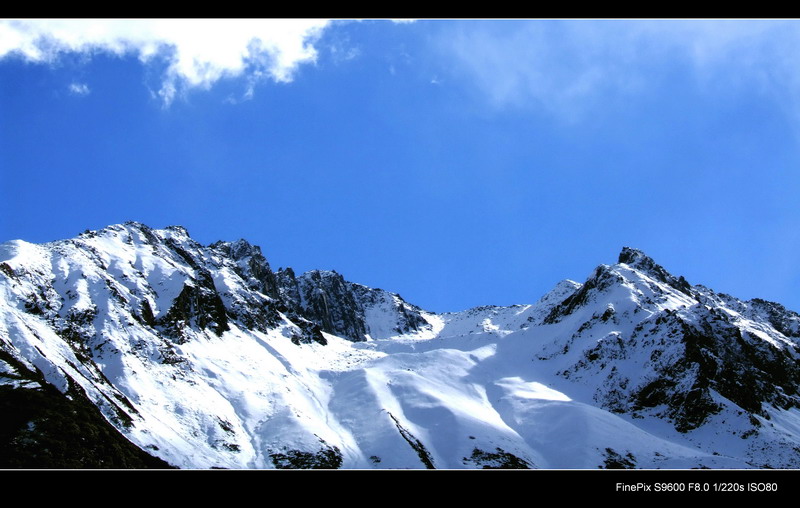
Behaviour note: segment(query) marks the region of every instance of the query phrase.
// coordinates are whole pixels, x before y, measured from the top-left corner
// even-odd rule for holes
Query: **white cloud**
[[[317,54],[314,44],[331,21],[306,19],[286,20],[261,20],[0,20],[0,58],[16,55],[32,62],[53,63],[62,53],[73,52],[88,54],[99,52],[108,52],[119,55],[134,54],[144,63],[164,59],[167,64],[162,86],[158,93],[168,105],[183,89],[197,87],[207,89],[220,79],[245,75],[252,79],[271,79],[277,82],[289,82],[300,65],[314,62]]]
[[[72,83],[68,87],[71,94],[77,95],[88,95],[90,92],[88,85],[84,83]]]
[[[496,107],[539,107],[565,119],[579,118],[594,104],[614,95],[623,97],[642,92],[662,78],[668,65],[683,65],[692,72],[696,84],[708,90],[721,89],[734,90],[739,86],[778,96],[793,103],[800,113],[800,54],[795,49],[800,46],[800,23],[795,21],[748,20],[680,20],[658,21],[609,20],[599,21],[573,20],[569,21],[501,22],[461,22],[440,33],[439,50],[465,80],[473,85]]]

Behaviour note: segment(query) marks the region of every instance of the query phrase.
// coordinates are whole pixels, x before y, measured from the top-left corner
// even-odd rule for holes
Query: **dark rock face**
[[[800,407],[800,397],[797,392],[800,382],[800,357],[794,347],[788,344],[784,348],[779,348],[737,325],[728,314],[717,309],[698,306],[697,313],[698,318],[694,323],[681,322],[682,339],[685,349],[685,366],[697,372],[696,387],[706,401],[710,398],[710,390],[715,391],[749,413],[767,417],[765,406],[770,405],[781,408]],[[702,423],[702,410],[698,416],[697,426]]]
[[[304,317],[314,322],[319,323],[323,331],[348,338],[354,341],[363,341],[367,332],[363,311],[357,303],[343,277],[335,272],[312,271],[304,274],[299,289],[303,303]]]
[[[321,330],[356,342],[364,340],[367,333],[363,310],[354,297],[347,283],[342,276],[334,271],[311,271],[298,278],[290,268],[279,272],[277,279],[280,286],[279,292],[287,309],[292,312],[319,326]]]
[[[183,329],[188,326],[203,329],[210,327],[218,336],[229,329],[225,306],[213,285],[208,278],[201,276],[197,283],[187,283],[165,316],[157,320],[157,324],[164,327],[165,331],[174,337],[183,337]]]
[[[367,315],[370,308],[379,308],[383,318],[394,323],[393,331],[398,334],[418,330],[428,325],[421,314],[421,309],[405,302],[398,295],[346,281],[343,276],[334,271],[313,270],[297,277],[291,268],[277,271],[276,276],[280,301],[290,316],[298,316],[312,323],[317,324],[322,331],[346,338],[355,342],[364,341],[371,332]]]
[[[501,448],[497,447],[494,452],[488,452],[475,447],[470,457],[464,457],[464,463],[470,463],[483,469],[531,469],[530,464],[526,461],[506,451]]]
[[[169,464],[141,450],[128,440],[106,420],[78,386],[74,384],[64,393],[47,383],[40,372],[32,371],[0,349],[0,360],[14,369],[15,374],[1,373],[0,377],[12,378],[18,383],[26,383],[21,387],[0,384],[0,413],[4,415],[0,421],[0,468],[172,468]]]
[[[623,456],[611,448],[606,448],[604,452],[605,456],[605,460],[601,467],[603,469],[636,469],[636,458],[629,452]]]
[[[678,336],[683,347],[683,354],[677,361],[664,365],[659,371],[662,377],[633,393],[634,409],[666,405],[668,417],[674,422],[677,430],[684,432],[697,428],[711,415],[719,411],[722,407],[714,401],[713,392],[717,393],[750,414],[766,416],[765,405],[771,405],[782,408],[800,407],[797,389],[800,384],[800,367],[794,349],[778,349],[742,330],[727,320],[722,312],[698,310],[700,319],[690,323],[673,314],[667,317],[665,330],[670,330]]]
[[[298,281],[293,268],[279,269],[275,274],[278,290],[278,297],[284,307],[284,311],[291,309],[299,309],[301,306],[301,301]]]
[[[278,284],[276,276],[271,269],[269,263],[263,255],[259,246],[255,246],[242,239],[232,243],[220,241],[210,245],[210,249],[215,249],[236,262],[235,272],[248,282],[249,287],[273,298],[278,298]]]
[[[800,316],[795,312],[789,310],[780,304],[760,299],[754,299],[749,302],[756,320],[760,316],[764,316],[769,323],[779,332],[787,337],[800,338]]]
[[[328,445],[321,439],[322,449],[316,452],[310,452],[299,450],[289,450],[284,453],[274,453],[270,455],[274,466],[278,469],[336,469],[340,468],[343,460],[341,452],[338,447]]]
[[[651,365],[657,373],[656,378],[647,384],[633,389],[630,393],[628,401],[630,405],[624,408],[633,412],[649,408],[660,408],[660,415],[672,421],[676,429],[681,432],[686,432],[701,426],[708,417],[720,411],[723,407],[714,401],[711,391],[716,386],[716,356],[713,352],[716,345],[714,338],[704,334],[673,313],[666,313],[657,319],[654,326],[646,328],[643,332],[651,335],[655,333],[665,334],[683,349],[678,349],[677,354],[667,355],[651,354]],[[666,348],[669,344],[664,344],[660,347]]]

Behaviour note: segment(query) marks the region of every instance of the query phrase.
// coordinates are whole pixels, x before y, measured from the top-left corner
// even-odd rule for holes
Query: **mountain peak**
[[[125,222],[121,225],[132,227],[138,229],[142,229],[151,230],[151,228],[145,224],[142,223],[137,221],[130,220]]]
[[[625,264],[636,270],[651,276],[658,280],[671,286],[688,295],[691,295],[691,286],[682,276],[676,277],[669,273],[641,250],[629,247],[623,247],[618,259],[618,264]]]
[[[641,250],[635,248],[624,246],[619,254],[618,263],[622,263],[630,265],[647,264],[654,264],[653,260]]]
[[[243,238],[232,242],[220,241],[211,244],[210,247],[216,249],[221,250],[232,257],[235,260],[256,256],[257,257],[264,257],[260,246],[252,244]]]
[[[663,267],[658,264],[650,257],[641,250],[629,247],[623,247],[618,259],[618,263],[627,265],[637,270],[654,276],[658,279],[666,282],[668,278],[673,277]]]
[[[190,237],[191,236],[188,231],[184,226],[178,225],[170,225],[165,228],[165,230],[174,232],[181,235],[188,237]]]

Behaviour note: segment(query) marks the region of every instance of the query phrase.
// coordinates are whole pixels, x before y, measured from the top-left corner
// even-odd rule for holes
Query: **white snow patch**
[[[493,383],[506,391],[507,396],[526,399],[536,399],[562,401],[570,401],[571,399],[563,393],[548,387],[538,382],[527,382],[519,377],[510,377],[497,380]]]

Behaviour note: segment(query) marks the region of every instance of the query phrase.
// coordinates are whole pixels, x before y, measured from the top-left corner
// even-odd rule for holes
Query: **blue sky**
[[[181,223],[200,243],[245,238],[261,246],[273,267],[334,269],[353,281],[398,292],[407,300],[433,311],[455,311],[478,305],[532,303],[564,277],[582,281],[598,263],[613,263],[623,245],[641,248],[671,272],[741,298],[762,297],[800,311],[800,199],[800,24],[792,21],[391,21],[270,23],[197,21],[55,21],[0,22],[0,240],[50,241],[132,219],[158,228]]]

